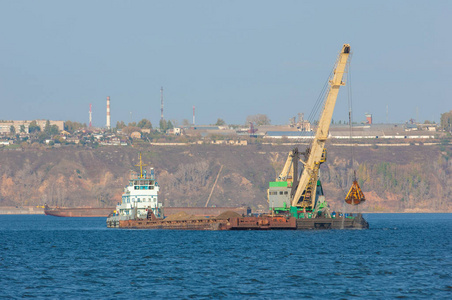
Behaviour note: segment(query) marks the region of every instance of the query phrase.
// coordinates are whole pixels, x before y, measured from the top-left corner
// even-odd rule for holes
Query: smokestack
[[[110,110],[110,98],[111,97],[107,96],[107,111],[106,122],[106,126],[107,130],[110,130],[111,129],[111,125]]]
[[[163,112],[163,105],[164,107],[163,100],[163,88],[162,86],[160,92],[161,90],[161,121],[165,120],[164,119]]]
[[[195,125],[195,106],[193,106],[193,125]]]
[[[366,119],[366,123],[368,124],[372,124],[372,114],[366,113],[365,115]]]
[[[90,107],[89,110],[89,128],[93,127],[92,126],[92,104],[90,104],[89,107]]]

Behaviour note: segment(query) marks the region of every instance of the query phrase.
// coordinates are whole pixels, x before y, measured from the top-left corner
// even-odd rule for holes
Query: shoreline
[[[44,215],[44,208],[32,206],[19,207],[5,206],[0,206],[0,215]],[[430,211],[426,210],[426,211],[417,210],[415,211],[394,212],[388,211],[363,211],[360,213],[367,214],[380,214],[384,213],[389,214],[428,214],[426,213],[432,214],[445,213],[443,214],[452,213],[451,211]]]
[[[4,206],[0,206],[0,215],[44,215],[44,209],[43,207],[29,206],[22,207]]]

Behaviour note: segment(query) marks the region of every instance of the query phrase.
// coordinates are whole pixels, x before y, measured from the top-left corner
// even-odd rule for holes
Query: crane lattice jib
[[[327,94],[323,109],[318,125],[315,137],[312,144],[310,153],[300,178],[297,190],[292,201],[292,206],[305,207],[314,207],[319,167],[322,159],[322,155],[328,135],[334,109],[340,86],[345,84],[342,79],[345,72],[350,52],[350,45],[344,44],[338,57],[333,74],[329,82],[329,90]]]

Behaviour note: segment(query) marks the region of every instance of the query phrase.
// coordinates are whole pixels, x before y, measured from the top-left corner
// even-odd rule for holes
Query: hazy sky
[[[386,105],[389,106],[389,122],[403,122],[411,118],[439,120],[440,114],[452,109],[452,1],[231,1],[110,1],[10,1],[0,0],[0,119],[8,120],[39,119],[70,120],[88,123],[89,103],[93,104],[93,125],[105,126],[106,95],[111,97],[112,126],[120,119],[126,122],[148,118],[156,126],[160,117],[160,86],[164,87],[165,119],[192,120],[192,105],[196,106],[196,124],[215,123],[218,117],[230,124],[244,124],[247,115],[260,113],[267,114],[274,124],[284,124],[299,111],[309,115],[343,44],[350,43],[353,53],[351,66],[354,121],[363,121],[365,112],[373,113],[374,122],[386,122]],[[340,91],[333,120],[347,119],[347,88]]]

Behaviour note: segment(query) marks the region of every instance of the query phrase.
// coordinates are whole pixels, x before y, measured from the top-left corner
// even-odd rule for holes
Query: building
[[[151,133],[151,129],[143,128],[142,127],[141,132],[144,133],[150,134]]]
[[[168,132],[166,133],[176,135],[178,136],[181,135],[182,131],[181,128],[173,128],[166,131]]]
[[[25,133],[29,133],[29,126],[32,121],[33,123],[33,120],[26,120],[24,121],[20,120],[14,121],[0,121],[0,134],[9,134],[11,126],[14,126],[15,130],[16,133],[20,133],[22,125],[23,126],[24,126]],[[50,125],[55,125],[58,127],[59,131],[63,131],[64,129],[64,121],[57,121],[49,120]],[[45,126],[46,126],[47,120],[34,120],[39,127],[43,130],[44,130]]]
[[[131,136],[133,139],[141,139],[141,133],[142,132],[136,131],[132,133]]]
[[[264,137],[264,138],[283,139],[281,138],[296,139],[313,139],[314,137],[314,132],[312,131],[267,131]]]

